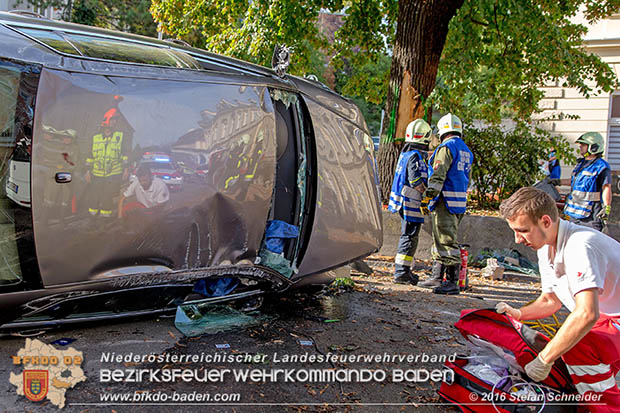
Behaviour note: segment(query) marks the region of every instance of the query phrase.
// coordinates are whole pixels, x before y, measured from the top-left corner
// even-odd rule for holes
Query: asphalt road
[[[378,270],[370,277],[355,277],[356,286],[353,291],[322,297],[301,293],[267,300],[262,312],[267,318],[257,325],[188,339],[175,328],[173,318],[152,318],[87,326],[45,333],[35,338],[48,344],[61,338],[76,339],[69,346],[83,353],[83,369],[87,379],[66,392],[66,406],[62,411],[149,412],[194,412],[198,411],[271,412],[319,411],[390,412],[411,411],[428,412],[449,411],[449,405],[443,405],[436,392],[442,380],[423,380],[422,375],[399,381],[396,375],[401,369],[419,372],[441,370],[443,363],[428,358],[467,353],[464,341],[452,326],[462,309],[492,307],[500,299],[522,304],[534,297],[538,285],[533,278],[515,275],[508,281],[493,282],[472,277],[473,290],[460,296],[446,297],[436,296],[421,288],[391,284],[389,276]],[[6,337],[0,340],[0,405],[2,411],[26,411],[57,412],[58,408],[47,401],[34,403],[16,394],[15,386],[9,383],[9,374],[21,372],[22,366],[14,366],[11,359],[25,343],[25,337]],[[165,382],[160,372],[172,369],[189,370],[195,375],[187,383],[178,376],[176,382]],[[306,375],[309,370],[347,374],[340,383]],[[126,381],[131,370],[145,370],[140,381],[112,382],[112,374],[122,374]],[[127,361],[128,356],[161,356],[162,360]],[[370,381],[353,375],[362,370],[373,371]],[[293,376],[273,376],[275,370],[294,371]],[[258,371],[255,377],[234,376],[251,370]],[[126,401],[110,400],[115,395],[125,395]],[[196,401],[196,397],[211,397],[210,401]],[[380,357],[375,359],[354,359],[358,356]],[[236,356],[253,360],[235,360]],[[213,402],[216,397],[227,402]],[[336,357],[322,360],[319,356]],[[182,356],[197,359],[181,360]]]

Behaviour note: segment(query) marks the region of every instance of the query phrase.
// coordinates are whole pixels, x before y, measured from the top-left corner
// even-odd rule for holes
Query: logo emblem
[[[23,370],[24,390],[24,395],[30,400],[36,402],[43,400],[46,396],[48,392],[48,370]]]
[[[582,272],[578,272],[577,275],[578,278],[581,278],[583,274]]]

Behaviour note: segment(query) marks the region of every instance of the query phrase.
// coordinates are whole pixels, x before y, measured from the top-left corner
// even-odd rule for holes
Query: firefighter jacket
[[[473,154],[462,139],[460,137],[454,136],[443,141],[436,149],[430,159],[429,164],[429,190],[441,192],[429,204],[429,210],[434,211],[437,200],[442,196],[449,212],[453,214],[462,214],[466,212],[467,191],[469,184],[470,173],[473,160]],[[442,169],[447,169],[443,182],[431,179],[435,172],[434,167],[435,159],[440,150],[445,147],[451,160],[449,165],[441,164]]]
[[[396,213],[403,209],[403,216],[406,221],[413,222],[424,222],[424,217],[420,210],[421,192],[413,188],[421,183],[427,184],[427,166],[421,153],[417,150],[411,150],[400,154],[392,186],[388,208],[389,212]],[[408,164],[412,157],[416,157],[417,169],[419,176],[408,176]]]
[[[593,205],[601,201],[601,188],[598,188],[597,181],[600,174],[610,167],[608,163],[602,158],[598,158],[591,163],[584,159],[579,162],[573,172],[571,179],[571,192],[564,208],[564,213],[569,216],[576,219],[581,219],[588,218],[592,212]]]
[[[102,133],[97,134],[93,136],[91,157],[87,159],[87,163],[91,169],[93,175],[99,177],[108,177],[122,174],[124,166],[128,158],[122,154],[123,136],[123,132],[118,131],[108,137],[104,137]]]
[[[551,179],[560,179],[561,177],[561,168],[558,160],[554,158],[554,160],[549,161],[548,165],[549,177]]]

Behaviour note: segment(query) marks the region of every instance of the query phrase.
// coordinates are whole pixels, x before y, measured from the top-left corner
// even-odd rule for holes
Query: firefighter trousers
[[[88,208],[91,215],[98,215],[104,217],[112,217],[116,207],[114,199],[120,195],[121,179],[121,175],[111,175],[113,176],[103,177],[92,176],[91,180],[89,202]]]
[[[583,402],[579,405],[594,413],[620,413],[620,390],[615,380],[616,375],[620,369],[620,317],[612,317],[601,314],[595,326],[570,350],[562,356],[576,388],[583,398]]]
[[[419,235],[422,224],[421,222],[410,222],[405,220],[402,215],[402,209],[401,212],[401,233],[398,244],[397,250],[397,254],[395,258],[395,267],[394,276],[395,280],[408,281],[412,278],[411,272],[411,268],[415,263],[414,258],[418,243]]]
[[[433,260],[441,262],[446,266],[458,265],[461,263],[460,254],[460,248],[457,239],[458,229],[464,214],[451,214],[448,210],[442,197],[436,203],[435,210],[431,213],[432,223],[432,230],[433,244],[431,254]]]

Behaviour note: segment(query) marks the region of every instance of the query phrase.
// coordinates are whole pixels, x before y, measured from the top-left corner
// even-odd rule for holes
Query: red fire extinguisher
[[[464,291],[469,288],[468,276],[467,275],[468,251],[469,245],[465,244],[460,245],[460,250],[461,266],[459,274],[458,285],[460,291]]]

